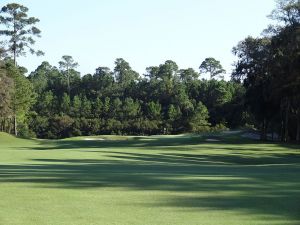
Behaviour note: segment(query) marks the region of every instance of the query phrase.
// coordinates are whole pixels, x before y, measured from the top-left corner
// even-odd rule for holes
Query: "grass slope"
[[[0,224],[7,225],[112,225],[155,225],[159,224],[172,225],[300,225],[300,151],[298,146],[269,143],[259,143],[234,136],[222,136],[214,137],[220,142],[206,142],[209,137],[187,136],[120,137],[114,136],[92,137],[96,140],[85,140],[85,138],[77,138],[55,141],[27,140],[15,138],[0,132]]]

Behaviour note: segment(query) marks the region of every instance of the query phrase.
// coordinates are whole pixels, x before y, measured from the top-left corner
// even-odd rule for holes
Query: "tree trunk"
[[[264,134],[264,119],[261,125],[260,134],[260,140],[263,140]]]
[[[17,123],[17,117],[15,113],[14,118],[14,133],[17,137],[18,136]]]
[[[267,124],[266,119],[263,119],[262,125],[261,128],[261,135],[260,139],[263,141],[267,140],[266,136]]]
[[[1,122],[0,131],[5,131],[5,125],[4,127],[5,121],[5,119],[2,119]]]
[[[17,66],[16,57],[16,50],[14,48],[14,54],[13,52],[14,57],[13,55],[14,61],[15,68]]]
[[[70,97],[70,78],[68,74],[68,82],[67,80],[68,84],[68,93]]]
[[[271,130],[272,134],[271,132],[272,136],[272,138],[271,136],[273,142],[274,140],[274,126],[272,122]]]
[[[284,142],[288,142],[289,138],[289,130],[288,132],[289,125],[288,127],[289,123],[289,113],[290,105],[290,101],[287,97],[287,102],[286,106],[285,117],[284,137]]]
[[[281,122],[280,131],[280,141],[283,142],[284,140],[284,131],[283,130],[284,126],[284,122],[282,118]]]
[[[13,49],[13,55],[14,65],[17,66],[16,58],[17,54],[17,45],[16,38],[15,36],[17,32],[16,28],[16,24],[14,20],[14,34]]]
[[[71,93],[70,84],[70,73],[68,68],[67,70],[67,79],[68,93],[70,98],[71,98],[70,91]]]
[[[300,142],[300,115],[298,115],[297,118],[297,125],[296,140],[298,142]]]
[[[7,122],[8,122],[7,125],[7,131],[10,135],[11,133],[12,127],[11,129],[12,125],[12,121],[10,117]]]

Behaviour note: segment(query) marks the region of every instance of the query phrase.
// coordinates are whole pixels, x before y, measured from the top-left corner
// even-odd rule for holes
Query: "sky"
[[[28,55],[19,59],[19,65],[25,66],[29,71],[33,71],[44,61],[48,61],[51,65],[56,66],[63,55],[71,55],[79,65],[77,69],[83,75],[94,72],[100,66],[114,67],[115,58],[123,58],[130,63],[131,67],[141,74],[145,74],[145,68],[149,66],[157,66],[168,60],[176,61],[180,69],[193,68],[197,71],[202,61],[208,57],[213,57],[220,61],[223,66],[227,71],[227,79],[230,75],[236,57],[231,53],[232,48],[249,35],[257,37],[272,21],[266,17],[276,7],[275,0],[158,0],[90,0],[86,1],[80,0],[15,0],[14,2],[21,4],[29,8],[29,15],[41,19],[37,25],[42,31],[42,37],[37,39],[35,48],[45,52],[45,56],[39,57]],[[13,1],[0,0],[0,7]]]

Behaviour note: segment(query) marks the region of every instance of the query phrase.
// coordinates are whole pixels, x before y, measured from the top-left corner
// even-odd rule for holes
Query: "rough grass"
[[[78,138],[56,141],[47,141],[18,139],[0,132],[0,225],[108,225],[112,224],[121,225],[203,225],[300,225],[300,153],[299,146],[255,142],[232,135],[213,137],[208,136],[202,137],[191,135],[172,136],[132,137],[105,136],[96,138],[106,139],[90,141]],[[221,142],[205,142],[209,138],[217,138]]]

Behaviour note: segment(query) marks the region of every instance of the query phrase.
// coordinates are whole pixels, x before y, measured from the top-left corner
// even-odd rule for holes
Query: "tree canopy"
[[[1,41],[2,43],[6,43],[6,48],[4,48],[6,52],[10,52],[13,56],[14,61],[16,65],[16,58],[21,55],[25,55],[27,49],[33,54],[41,55],[44,53],[40,50],[36,51],[32,46],[35,42],[34,37],[40,37],[41,31],[34,25],[40,21],[34,17],[29,17],[27,14],[29,9],[25,6],[14,3],[5,5],[1,8],[0,13],[0,23],[2,29],[0,31],[0,36],[4,36],[9,39]]]

